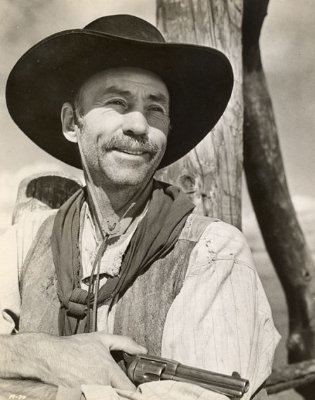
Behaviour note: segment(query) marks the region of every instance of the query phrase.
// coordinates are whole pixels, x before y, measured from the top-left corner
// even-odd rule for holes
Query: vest
[[[137,342],[147,348],[150,354],[161,355],[161,347],[164,324],[170,307],[175,298],[178,294],[183,284],[191,252],[207,226],[214,220],[207,217],[191,214],[187,220],[185,225],[175,246],[165,257],[154,262],[149,269],[137,277],[131,286],[121,295],[116,305],[114,327],[114,334],[118,334],[130,336]],[[20,326],[20,332],[40,332],[58,335],[58,318],[60,303],[57,294],[57,282],[50,241],[55,215],[51,215],[41,226],[27,255],[22,269],[20,283],[21,303]]]

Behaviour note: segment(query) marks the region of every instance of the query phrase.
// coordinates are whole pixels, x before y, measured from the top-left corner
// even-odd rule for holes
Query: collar
[[[134,218],[129,217],[122,220],[120,226],[120,230],[116,233],[110,236],[107,248],[102,257],[100,267],[100,273],[104,275],[115,276],[119,274],[123,256],[127,248],[136,229],[148,210],[148,200],[145,206],[141,213]],[[93,261],[95,258],[97,249],[100,242],[92,216],[87,202],[84,202],[80,215],[80,250],[82,270],[82,281],[84,282],[90,275],[92,268]]]

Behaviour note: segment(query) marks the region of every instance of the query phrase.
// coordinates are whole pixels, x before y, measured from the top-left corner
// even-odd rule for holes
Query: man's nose
[[[141,135],[143,136],[148,134],[148,123],[146,117],[139,111],[134,111],[124,114],[124,120],[122,128],[124,133],[126,134]]]

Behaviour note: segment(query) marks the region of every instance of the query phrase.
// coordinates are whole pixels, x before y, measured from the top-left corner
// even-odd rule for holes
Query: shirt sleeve
[[[243,398],[248,399],[261,385],[270,374],[273,360],[274,352],[280,336],[274,326],[270,307],[261,283],[255,268],[250,250],[241,232],[231,225],[219,221],[209,224],[190,256],[189,264],[183,286],[179,294],[175,299],[167,315],[162,341],[162,357],[174,359],[189,365],[229,375],[236,370],[243,378],[250,379],[250,390]]]
[[[0,334],[10,334],[14,328],[14,322],[6,310],[9,310],[18,315],[20,310],[20,301],[18,281],[17,254],[16,231],[16,226],[11,226],[0,238],[0,256],[1,260],[0,267]]]
[[[57,211],[52,210],[39,211],[25,213],[18,223],[10,227],[4,234],[0,236],[0,334],[10,334],[14,331],[15,327],[14,321],[11,316],[12,314],[18,317],[20,312],[19,276],[23,263],[33,241],[39,228],[45,219],[50,215]]]

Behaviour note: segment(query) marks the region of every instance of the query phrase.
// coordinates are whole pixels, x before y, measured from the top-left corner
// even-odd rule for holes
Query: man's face
[[[169,94],[166,86],[160,78],[149,71],[131,68],[118,68],[105,71],[90,78],[81,88],[79,93],[80,133],[81,147],[89,170],[106,184],[113,185],[139,185],[149,180],[157,168],[165,152],[169,127]]]

